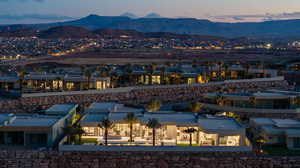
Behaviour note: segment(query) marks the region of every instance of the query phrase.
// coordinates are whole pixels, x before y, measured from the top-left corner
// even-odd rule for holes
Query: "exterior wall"
[[[93,102],[108,101],[116,101],[122,103],[147,103],[155,98],[159,97],[161,101],[168,103],[175,103],[194,100],[201,100],[204,93],[206,93],[211,90],[214,90],[222,86],[229,88],[245,88],[249,89],[256,88],[262,89],[270,87],[288,88],[286,81],[278,79],[265,79],[266,81],[261,79],[256,81],[247,80],[227,82],[220,82],[203,84],[185,85],[163,86],[133,87],[110,89],[100,91],[88,90],[90,91],[72,92],[42,93],[36,94],[26,94],[21,98],[17,100],[0,101],[0,106],[1,112],[18,113],[26,111],[31,111],[38,106],[48,107],[54,104],[74,103],[75,104],[89,104]],[[288,116],[286,116],[287,114],[280,113],[278,117],[294,117],[298,115],[294,113]],[[254,113],[248,113],[242,110],[241,115],[257,115]],[[266,113],[258,113],[257,116],[273,115]]]
[[[257,156],[250,152],[222,152],[224,153],[216,152],[58,152],[54,151],[50,152],[46,151],[10,151],[0,150],[0,157],[1,167],[5,168],[18,167],[45,168],[51,167],[54,168],[58,167],[79,168],[83,167],[86,168],[124,168],[128,167],[135,168],[184,168],[200,168],[204,167],[215,168],[241,168],[245,167],[250,168],[256,168],[260,167],[269,168],[293,168],[300,167],[300,157],[283,157]]]

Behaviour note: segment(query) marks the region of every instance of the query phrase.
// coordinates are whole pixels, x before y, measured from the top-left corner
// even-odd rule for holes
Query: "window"
[[[96,85],[96,89],[99,90],[100,90],[104,89],[103,84],[103,82],[101,81],[97,81]]]
[[[66,85],[67,89],[70,90],[74,88],[74,83],[72,83],[68,82]]]
[[[152,84],[160,84],[160,76],[152,76]]]
[[[195,78],[188,78],[188,84],[194,84],[195,82]]]

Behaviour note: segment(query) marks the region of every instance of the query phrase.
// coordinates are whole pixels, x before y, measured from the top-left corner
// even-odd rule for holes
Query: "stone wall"
[[[300,168],[300,157],[281,157],[261,156],[257,156],[253,153],[249,152],[225,152],[221,153],[213,152],[137,152],[64,152],[50,151],[52,152],[44,151],[40,152],[36,151],[8,151],[2,150],[0,153],[0,167],[3,168],[76,168]]]
[[[55,104],[72,103],[81,104],[104,101],[116,101],[122,103],[146,103],[154,99],[159,99],[166,103],[175,103],[194,100],[201,100],[202,95],[210,91],[214,91],[221,87],[229,89],[232,88],[240,89],[257,90],[263,90],[270,87],[279,88],[284,88],[288,87],[286,81],[280,81],[254,82],[224,83],[220,83],[204,85],[186,85],[175,87],[174,86],[170,87],[137,87],[133,89],[128,92],[117,92],[97,94],[85,94],[63,95],[42,96],[38,97],[25,97],[18,100],[2,101],[0,103],[0,112],[11,112],[15,113],[22,112],[32,112],[32,108],[36,106],[43,105],[47,105],[47,106]]]

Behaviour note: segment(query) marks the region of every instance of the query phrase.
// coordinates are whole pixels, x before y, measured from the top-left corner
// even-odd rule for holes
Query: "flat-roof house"
[[[40,147],[53,147],[55,143],[57,143],[59,138],[63,135],[63,128],[65,124],[65,119],[61,117],[57,116],[17,116],[12,115],[7,118],[7,117],[0,116],[1,120],[5,117],[7,119],[1,123],[0,132],[1,145],[17,145],[21,146]]]
[[[263,118],[251,118],[250,120],[250,124],[251,130],[254,135],[259,135],[263,137],[267,142],[265,143],[270,144],[284,144],[290,149],[300,149],[300,122],[299,120],[291,119],[285,119]]]
[[[12,145],[34,147],[51,147],[55,146],[64,135],[63,130],[72,120],[72,118],[76,113],[76,109],[77,105],[55,105],[45,111],[45,115],[27,114],[29,115],[1,114],[0,117],[0,145]]]
[[[156,130],[156,141],[157,145],[169,146],[186,145],[190,143],[189,135],[184,131],[190,128],[194,128],[197,130],[192,135],[192,144],[203,146],[246,146],[245,128],[241,126],[235,119],[215,117],[206,117],[196,118],[194,114],[189,112],[160,111],[156,112],[145,112],[141,109],[128,108],[128,107],[121,105],[117,105],[113,103],[99,103],[91,105],[92,110],[88,109],[88,113],[83,117],[80,123],[86,133],[82,138],[97,138],[100,143],[103,143],[104,130],[98,126],[103,118],[107,118],[113,122],[114,126],[109,131],[109,136],[108,138],[109,144],[125,145],[129,145],[130,133],[129,125],[125,120],[126,115],[130,112],[134,112],[139,121],[133,124],[133,132],[134,142],[130,142],[131,144],[140,145],[152,145],[152,129],[148,128],[147,124],[150,119],[156,119],[160,122],[161,126],[160,128]]]
[[[202,141],[199,143],[203,144],[209,143],[215,143],[215,145],[226,146],[245,146],[246,141],[245,128],[239,124],[236,120],[229,118],[207,117],[209,118],[199,118],[198,121],[199,126],[202,131],[199,136]],[[215,139],[214,141],[212,137],[216,138]],[[208,138],[211,137],[210,139]]]
[[[280,109],[295,109],[300,108],[299,98],[300,96],[300,92],[293,92],[281,90],[267,90],[267,91],[251,93],[252,92],[244,92],[222,93],[207,93],[204,98],[205,98],[207,102],[211,102],[211,103],[229,107],[243,108],[270,109],[275,109],[273,110]]]

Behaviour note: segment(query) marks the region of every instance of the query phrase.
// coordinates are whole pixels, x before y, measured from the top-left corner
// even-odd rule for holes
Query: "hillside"
[[[89,15],[89,16],[73,21],[52,23],[48,24],[39,24],[17,25],[0,26],[0,31],[8,31],[31,28],[35,29],[44,30],[55,27],[62,26],[70,26],[83,27],[90,30],[105,29],[134,30],[141,32],[166,32],[180,34],[192,34],[216,36],[236,37],[243,36],[292,36],[300,34],[300,20],[290,20],[272,21],[247,23],[249,22],[241,23],[230,23],[212,22],[208,20],[188,18],[180,18],[176,19],[168,18],[141,18],[135,19],[124,16],[114,16],[116,17],[107,16]]]
[[[57,27],[51,28],[45,31],[42,31],[38,36],[41,38],[79,38],[92,38],[96,36],[90,31],[84,28],[71,26],[59,26],[61,27]]]

